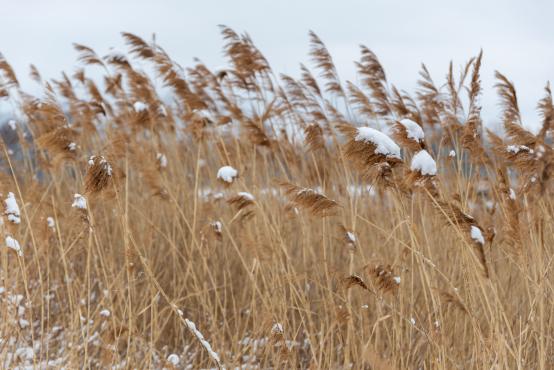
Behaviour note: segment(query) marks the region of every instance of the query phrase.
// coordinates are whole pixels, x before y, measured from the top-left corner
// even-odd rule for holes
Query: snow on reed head
[[[158,162],[158,164],[160,168],[166,168],[168,164],[168,161],[166,155],[162,153],[157,153],[156,158]]]
[[[348,229],[342,224],[342,223],[338,225],[339,232],[341,236],[342,241],[349,247],[353,249],[354,248],[355,248],[357,243],[357,239],[356,235],[353,231]]]
[[[9,192],[4,202],[5,204],[5,214],[6,214],[9,221],[15,224],[19,224],[20,222],[20,210],[14,195],[12,192]]]
[[[75,208],[85,210],[87,209],[87,202],[85,197],[77,193],[75,194],[74,195],[74,200],[72,204],[72,207]]]
[[[425,143],[424,139],[425,135],[423,130],[421,126],[413,120],[405,118],[399,121],[395,122],[393,132],[393,137],[405,148],[411,151],[415,152],[425,148]]]
[[[102,168],[106,171],[109,176],[111,176],[113,171],[111,166],[103,156],[91,156],[89,159],[88,163],[90,167],[94,166],[96,164],[100,164]]]
[[[372,276],[377,287],[384,293],[396,293],[401,282],[400,276],[395,275],[392,266],[383,264],[378,264],[373,267],[368,267],[370,275]]]
[[[385,134],[375,129],[368,127],[358,127],[357,130],[357,134],[354,139],[357,141],[361,141],[375,145],[375,154],[381,154],[387,157],[401,159],[400,147],[390,138]]]
[[[223,224],[219,221],[214,221],[210,223],[212,230],[217,239],[221,240],[222,238],[222,234]]]
[[[147,104],[144,104],[146,103],[140,101],[136,101],[133,105],[135,112],[142,112],[147,110],[148,108]]]
[[[509,198],[512,200],[516,200],[516,194],[513,188],[509,188]]]
[[[400,147],[389,137],[385,134],[379,131],[369,127],[356,127],[347,123],[339,123],[336,128],[348,139],[343,145],[343,153],[346,158],[360,173],[365,178],[387,187],[392,185],[394,181],[392,169],[397,166],[402,162]]]
[[[23,253],[21,249],[20,245],[18,241],[9,235],[5,237],[5,241],[6,247],[16,251],[19,256],[23,256]]]
[[[230,166],[223,166],[218,170],[217,175],[217,179],[227,183],[233,183],[234,179],[238,176],[238,171],[234,168]]]
[[[111,165],[104,156],[91,156],[88,162],[89,166],[85,178],[85,185],[86,193],[98,193],[105,189],[108,185],[112,179],[113,169]]]
[[[253,205],[255,200],[254,196],[250,193],[246,192],[238,192],[237,195],[232,197],[227,200],[228,203],[235,206],[238,210],[240,210],[248,206]]]
[[[281,323],[276,323],[272,326],[271,333],[274,334],[283,334],[284,332],[284,331],[283,327]]]
[[[250,201],[254,201],[255,199],[255,198],[251,193],[247,192],[238,192],[238,195]]]
[[[482,233],[480,229],[476,226],[472,225],[471,227],[470,234],[472,239],[478,243],[482,245],[484,245],[485,241]]]
[[[421,126],[412,120],[410,119],[403,119],[398,122],[405,128],[406,132],[406,136],[410,139],[421,142],[424,138],[424,132]]]
[[[417,171],[421,173],[421,175],[426,176],[435,176],[437,173],[437,167],[436,163],[429,153],[425,150],[422,150],[413,156],[411,163],[410,169],[413,171]]]
[[[167,358],[167,362],[176,367],[179,365],[180,361],[180,357],[176,354],[170,354]]]

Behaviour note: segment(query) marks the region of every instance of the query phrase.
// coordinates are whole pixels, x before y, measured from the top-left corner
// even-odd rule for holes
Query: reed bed
[[[310,68],[302,64],[298,77],[276,74],[249,36],[221,26],[227,67],[212,71],[200,61],[184,69],[155,42],[124,32],[127,51],[101,56],[88,46],[75,44],[78,69],[55,80],[44,80],[34,66],[30,74],[43,93],[35,97],[23,91],[8,61],[0,56],[0,104],[12,104],[14,117],[3,129],[0,190],[4,208],[0,230],[0,368],[160,368],[452,369],[546,369],[554,367],[553,319],[554,203],[551,175],[554,164],[552,133],[554,110],[549,85],[538,107],[544,122],[536,134],[523,128],[515,86],[501,72],[496,75],[504,132],[492,132],[483,127],[480,110],[482,52],[464,64],[459,73],[449,66],[445,83],[437,85],[424,65],[416,93],[412,95],[390,84],[375,53],[361,45],[357,82],[342,81],[326,46],[313,31],[309,36]]]

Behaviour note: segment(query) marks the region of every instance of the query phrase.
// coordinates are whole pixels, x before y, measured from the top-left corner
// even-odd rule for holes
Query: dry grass
[[[479,103],[481,54],[467,63],[456,80],[451,67],[445,84],[438,88],[424,65],[419,88],[414,98],[390,85],[376,56],[365,46],[357,63],[360,85],[341,81],[325,44],[312,32],[310,53],[317,72],[302,66],[301,79],[275,75],[251,38],[222,26],[228,69],[212,72],[200,62],[184,70],[155,43],[124,33],[129,53],[100,56],[84,45],[75,45],[81,70],[58,81],[44,81],[34,66],[30,74],[45,92],[40,98],[23,93],[8,61],[0,55],[0,104],[13,104],[16,123],[3,129],[14,141],[3,146],[0,188],[5,207],[0,254],[0,367],[75,368],[244,368],[465,369],[498,368],[545,369],[554,367],[553,311],[554,207],[551,174],[554,163],[551,132],[554,117],[550,87],[539,104],[544,126],[537,136],[522,128],[515,87],[503,74],[497,75],[506,135],[483,132]],[[370,130],[361,140],[361,126],[381,127],[402,148],[402,156],[386,151]],[[436,174],[410,162],[415,153],[425,148],[436,163]],[[425,139],[415,140],[400,122],[408,118],[425,129]],[[216,175],[222,166],[236,167],[241,175],[223,183]],[[87,70],[104,73],[104,79],[89,79]]]

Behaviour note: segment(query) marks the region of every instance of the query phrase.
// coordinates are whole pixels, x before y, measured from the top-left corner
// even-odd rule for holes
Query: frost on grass
[[[194,334],[201,344],[207,351],[210,356],[216,363],[220,364],[220,358],[218,354],[213,350],[209,342],[205,339],[203,335],[196,327],[195,323],[188,319],[185,319],[185,322],[190,331]]]
[[[12,192],[9,192],[7,197],[5,200],[5,214],[6,214],[9,221],[15,224],[19,224],[20,222],[20,210],[14,195]]]
[[[19,256],[23,256],[23,254],[20,245],[18,241],[12,237],[8,235],[7,237],[6,235],[5,241],[6,247],[7,247],[15,251],[16,251]]]
[[[228,183],[232,183],[237,176],[238,175],[238,171],[234,168],[230,166],[223,166],[218,170],[217,174],[217,178]]]
[[[478,243],[482,245],[485,243],[483,235],[480,229],[477,227],[473,225],[472,225],[470,230],[471,238]]]
[[[422,142],[424,139],[424,132],[421,126],[415,122],[409,119],[403,119],[399,121],[402,126],[406,129],[406,134],[409,139],[412,139],[418,142]]]
[[[73,209],[74,208],[86,210],[87,208],[87,204],[86,199],[85,197],[81,195],[76,193],[75,195],[74,193],[74,200],[72,204]]]
[[[368,127],[359,127],[357,130],[357,134],[355,137],[355,141],[361,141],[375,145],[375,153],[383,155],[387,157],[401,159],[400,147],[391,139],[383,133],[375,129]]]
[[[434,160],[426,150],[422,150],[413,156],[410,168],[413,171],[419,171],[422,175],[433,176],[437,174],[437,168],[436,163]]]

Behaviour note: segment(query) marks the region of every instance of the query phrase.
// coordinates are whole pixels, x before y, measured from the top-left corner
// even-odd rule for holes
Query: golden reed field
[[[387,82],[385,70],[371,50],[361,45],[356,82],[342,81],[323,42],[312,32],[309,36],[310,67],[301,65],[299,79],[275,73],[248,36],[221,26],[227,67],[212,71],[200,62],[182,68],[157,44],[124,32],[127,51],[101,56],[87,46],[75,44],[77,67],[57,80],[45,81],[33,66],[30,73],[42,93],[37,97],[23,92],[8,60],[0,57],[0,103],[10,105],[13,116],[2,129],[0,288],[0,368],[13,369],[202,369],[550,369],[554,367],[554,206],[552,129],[554,125],[554,109],[549,85],[537,106],[543,120],[538,134],[522,126],[516,90],[508,78],[497,72],[497,91],[504,132],[492,132],[482,125],[480,72],[482,53],[470,59],[459,71],[449,67],[445,81],[436,82],[423,65],[417,90],[412,96]]]

